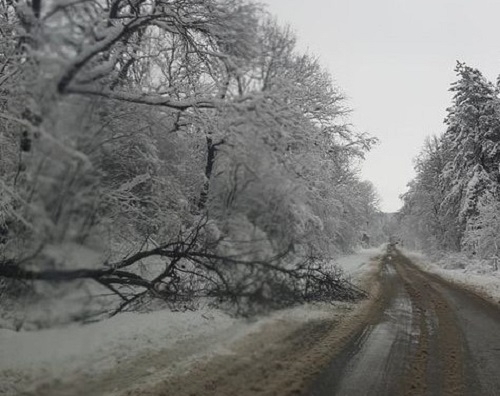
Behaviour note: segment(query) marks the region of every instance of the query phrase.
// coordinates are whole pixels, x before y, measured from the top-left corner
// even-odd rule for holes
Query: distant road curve
[[[410,260],[395,249],[390,249],[384,259],[381,279],[383,304],[378,315],[353,337],[316,380],[305,394],[312,396],[355,395],[398,395],[500,395],[500,311],[497,307],[475,295],[418,269]]]

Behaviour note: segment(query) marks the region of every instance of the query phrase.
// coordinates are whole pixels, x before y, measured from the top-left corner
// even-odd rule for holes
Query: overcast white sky
[[[382,199],[381,208],[385,211],[396,211],[402,205],[398,197],[406,189],[406,185],[413,177],[413,159],[418,153],[427,135],[443,133],[443,120],[452,99],[448,87],[455,79],[454,68],[457,60],[464,61],[469,65],[480,69],[486,77],[495,81],[500,71],[500,0],[262,0],[280,22],[291,25],[299,38],[300,46],[319,57],[322,63],[332,74],[336,82],[346,94],[353,111],[352,120],[357,130],[366,131],[380,139],[381,143],[367,157],[362,170],[363,177],[374,183]]]

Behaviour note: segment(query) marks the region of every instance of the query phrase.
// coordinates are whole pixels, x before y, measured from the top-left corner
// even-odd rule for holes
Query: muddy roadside
[[[400,250],[402,254],[409,258],[416,267],[438,282],[444,282],[448,285],[455,287],[462,291],[466,291],[492,304],[500,309],[500,281],[499,277],[488,273],[482,274],[471,272],[466,272],[453,269],[451,270],[440,267],[431,257],[427,257],[421,253],[414,252],[403,249]]]

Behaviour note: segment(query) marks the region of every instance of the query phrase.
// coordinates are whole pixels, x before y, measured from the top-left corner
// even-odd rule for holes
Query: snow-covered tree
[[[498,93],[495,86],[486,80],[479,71],[459,62],[456,69],[459,79],[450,89],[455,93],[452,106],[446,119],[447,130],[443,136],[443,151],[446,158],[446,163],[442,177],[442,184],[445,191],[445,195],[442,205],[449,222],[448,226],[453,225],[460,239],[473,226],[474,220],[478,213],[478,204],[482,197],[488,194],[498,195],[498,190],[500,179],[498,164],[500,160],[500,116],[498,104]],[[455,219],[459,219],[455,226],[451,221]]]
[[[483,196],[478,205],[478,214],[474,219],[473,226],[470,227],[464,237],[464,245],[468,247],[472,247],[478,258],[491,259],[495,270],[499,270],[500,258],[500,199],[490,196]]]
[[[409,191],[405,195],[402,216],[404,228],[417,240],[419,247],[432,250],[457,251],[461,250],[473,254],[482,254],[477,250],[492,251],[485,248],[485,243],[492,243],[490,226],[486,224],[486,215],[496,219],[495,211],[500,197],[500,175],[498,165],[500,161],[500,104],[497,87],[485,79],[479,70],[470,67],[462,63],[458,63],[456,69],[459,80],[452,85],[451,90],[454,94],[452,106],[448,110],[448,115],[445,121],[447,128],[442,136],[426,146],[416,165],[417,176],[410,185]]]
[[[408,244],[421,249],[424,248],[430,251],[441,250],[453,250],[458,248],[457,237],[454,233],[455,227],[448,227],[441,205],[444,197],[444,192],[441,186],[442,173],[446,163],[444,158],[440,140],[436,136],[427,139],[422,151],[415,161],[416,178],[409,184],[409,190],[403,196],[404,205],[401,211],[402,219],[402,233]]]
[[[251,304],[277,306],[298,301],[333,298],[336,289],[349,298],[358,294],[335,273],[321,266],[334,253],[351,250],[358,242],[375,207],[374,188],[358,179],[356,165],[375,140],[348,127],[348,110],[342,94],[315,58],[297,51],[294,36],[252,2],[225,0],[93,1],[82,2],[45,1],[8,3],[2,21],[0,96],[0,245],[0,276],[19,285],[26,280],[34,289],[42,282],[67,282],[76,290],[83,284],[92,297],[106,289],[121,301],[109,303],[118,311],[158,297],[177,307],[192,303],[194,298],[202,296],[252,310]],[[89,260],[96,254],[74,255],[81,250],[95,252],[101,259]]]

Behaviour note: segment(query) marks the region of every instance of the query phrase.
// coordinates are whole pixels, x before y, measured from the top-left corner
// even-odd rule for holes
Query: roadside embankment
[[[474,260],[464,261],[463,257],[448,256],[436,262],[423,254],[418,252],[409,251],[401,249],[402,253],[420,268],[425,271],[431,273],[460,286],[500,306],[500,271],[485,267],[480,265]]]

